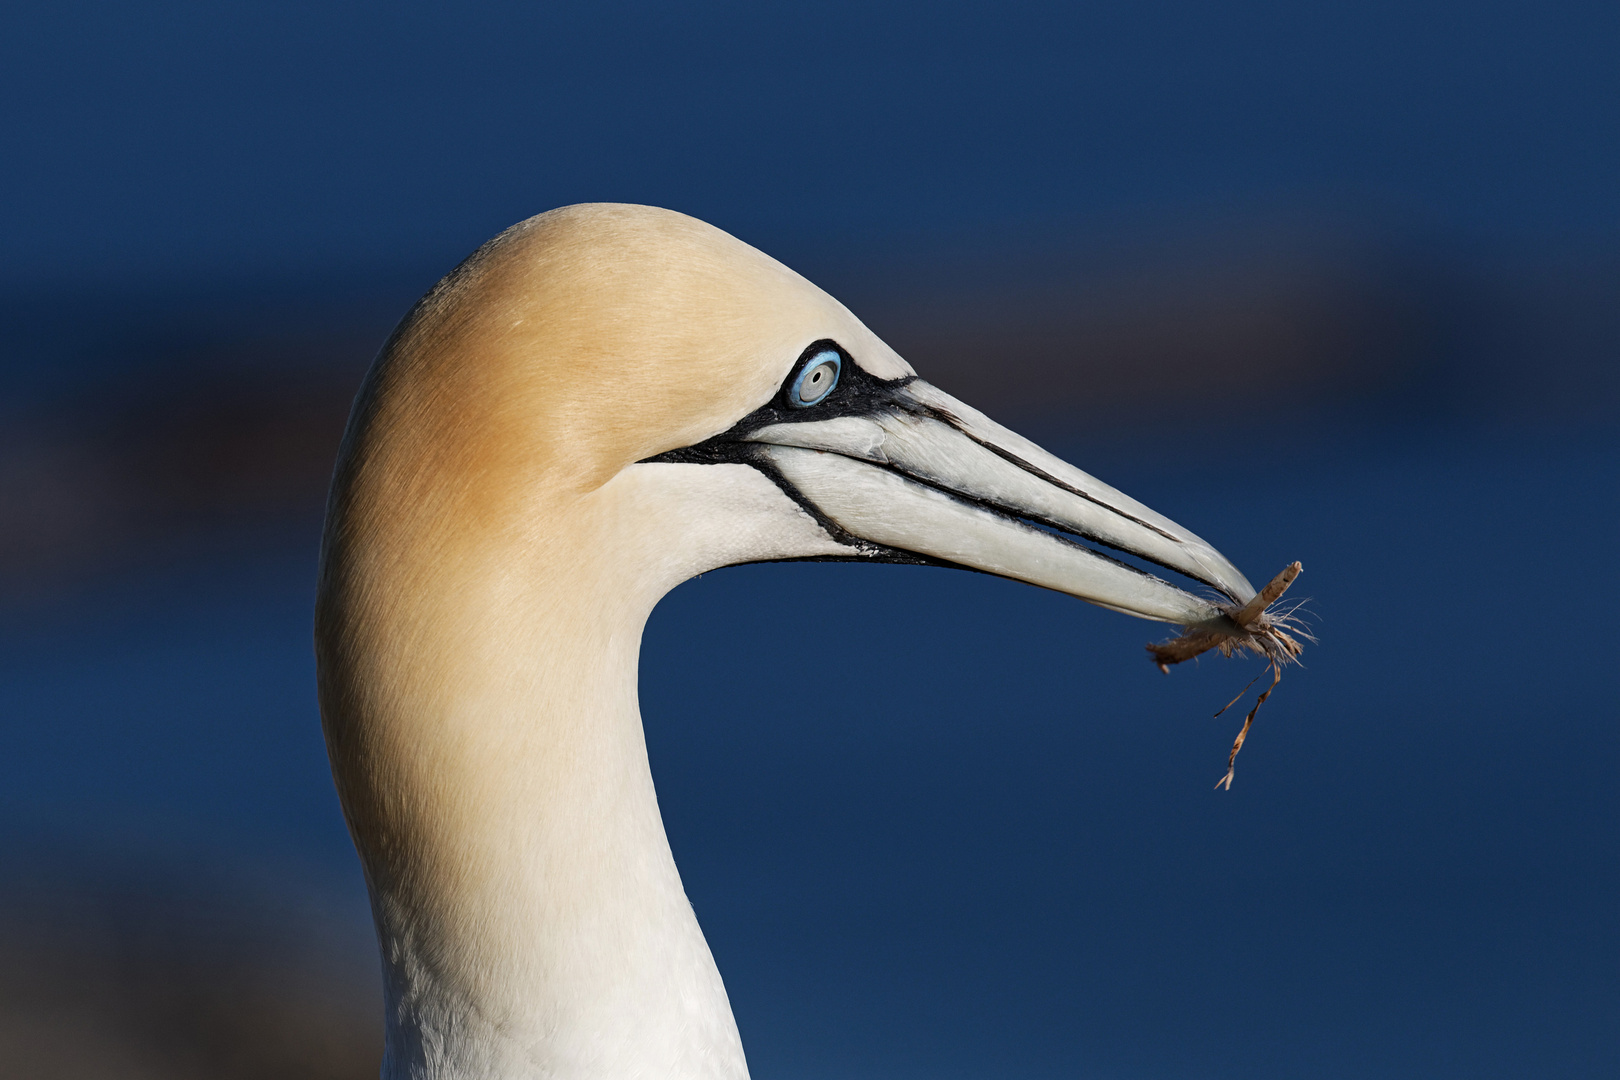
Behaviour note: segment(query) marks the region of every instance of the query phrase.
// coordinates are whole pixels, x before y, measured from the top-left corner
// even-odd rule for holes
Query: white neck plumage
[[[637,651],[646,610],[610,601],[588,612],[538,612],[526,626],[491,626],[492,632],[512,632],[535,646],[490,684],[474,677],[458,688],[443,720],[465,719],[438,750],[442,782],[465,802],[455,843],[464,866],[454,882],[412,882],[432,894],[449,884],[453,894],[400,896],[394,889],[378,889],[377,914],[387,973],[387,1080],[531,1077],[746,1077],[746,1066],[724,988],[686,897],[666,839],[650,774],[636,698]]]
[[[544,649],[531,666],[506,673],[533,688],[526,696],[486,695],[484,686],[467,685],[466,713],[486,725],[500,711],[494,740],[463,730],[461,737],[485,743],[456,787],[479,790],[460,839],[465,857],[501,872],[462,882],[442,926],[420,927],[408,900],[378,905],[388,976],[389,1049],[385,1077],[629,1076],[641,1073],[684,1076],[743,1076],[747,1073],[723,986],[686,898],[664,834],[647,760],[634,689],[641,613],[603,608],[595,624],[535,627],[555,643],[577,635],[605,646],[604,655],[582,656],[569,649]]]
[[[324,696],[334,767],[370,877],[386,972],[387,1080],[542,1077],[747,1077],[742,1048],[721,980],[682,887],[663,828],[647,760],[636,689],[640,634],[652,607],[670,587],[699,572],[802,541],[783,534],[782,494],[768,479],[742,466],[635,465],[589,495],[529,507],[518,517],[549,523],[544,537],[501,528],[461,552],[418,537],[382,558],[364,557],[381,544],[329,549],[323,590]],[[692,515],[691,507],[722,496],[705,489],[724,479],[728,516]],[[836,551],[800,514],[803,548]]]

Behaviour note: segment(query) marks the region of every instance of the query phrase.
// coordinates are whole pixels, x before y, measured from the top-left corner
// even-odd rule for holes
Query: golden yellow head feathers
[[[593,489],[629,463],[720,433],[770,398],[807,341],[833,337],[855,350],[866,368],[887,379],[912,373],[909,367],[838,302],[781,264],[713,226],[668,210],[620,204],[587,204],[554,210],[518,224],[483,246],[421,301],[386,346],[368,389],[380,437],[408,425],[412,452],[442,440],[477,471],[503,464],[569,487]]]

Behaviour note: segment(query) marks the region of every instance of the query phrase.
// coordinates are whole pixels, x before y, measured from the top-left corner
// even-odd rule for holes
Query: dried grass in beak
[[[1243,607],[1222,607],[1231,626],[1191,628],[1170,641],[1146,646],[1160,670],[1168,673],[1170,665],[1180,663],[1214,649],[1229,657],[1247,651],[1265,658],[1273,674],[1272,684],[1261,693],[1246,717],[1229,755],[1227,772],[1215,786],[1230,789],[1237,757],[1257,713],[1279,683],[1283,666],[1296,662],[1304,647],[1298,639],[1315,640],[1297,614],[1298,604],[1286,610],[1270,610],[1302,572],[1302,564],[1295,562],[1286,567]],[[1240,694],[1214,715],[1218,718],[1246,694],[1258,676]]]

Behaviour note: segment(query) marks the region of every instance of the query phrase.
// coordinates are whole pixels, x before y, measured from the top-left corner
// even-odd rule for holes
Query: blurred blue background
[[[329,782],[315,709],[309,623],[321,499],[350,394],[394,319],[469,250],[516,219],[575,200],[645,201],[698,215],[764,249],[831,290],[932,380],[1208,537],[1258,580],[1298,558],[1321,640],[1259,715],[1230,792],[1211,792],[1240,717],[1209,718],[1255,671],[1217,658],[1163,677],[1140,650],[1157,628],[1001,580],[920,568],[803,565],[732,568],[681,586],[653,613],[640,688],[655,776],[676,856],[729,988],[756,1077],[1586,1077],[1611,1075],[1620,1056],[1619,696],[1614,687],[1620,485],[1620,9],[1611,4],[838,5],[22,4],[0,40],[0,285],[0,1072],[25,1077],[360,1077],[376,1072],[381,1008],[363,889]],[[784,690],[777,673],[811,642],[831,642],[840,662],[820,685]],[[794,620],[771,620],[772,600],[792,595]]]

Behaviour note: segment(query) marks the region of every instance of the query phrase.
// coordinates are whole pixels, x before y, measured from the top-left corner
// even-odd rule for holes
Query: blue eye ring
[[[787,404],[794,408],[807,408],[818,404],[826,398],[838,384],[841,372],[842,356],[836,349],[827,348],[816,351],[803,365],[788,389]]]

